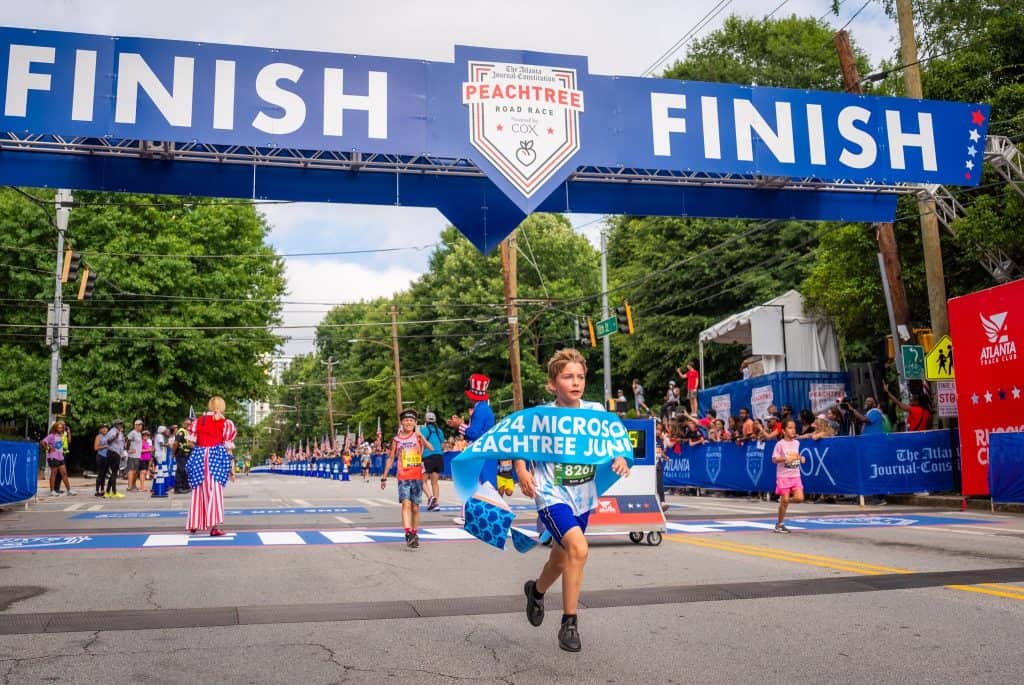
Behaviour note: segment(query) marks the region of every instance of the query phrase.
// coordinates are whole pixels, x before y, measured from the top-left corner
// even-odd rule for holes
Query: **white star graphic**
[[[972,142],[978,142],[980,139],[980,135],[977,130],[978,129],[972,129],[969,134],[970,139],[971,138]]]
[[[987,403],[991,403],[993,397],[991,393],[992,392],[986,391],[984,395],[985,399]]]
[[[968,153],[971,157],[976,156],[977,152],[977,151],[976,147],[972,145],[967,148]]]
[[[1021,389],[1015,386],[1012,390],[1011,392],[1014,399],[1020,399],[1021,395]]]
[[[979,396],[975,393],[971,395],[971,398],[972,404],[976,404],[975,405],[979,403]]]
[[[965,162],[965,167],[970,170],[973,170],[974,166],[974,163],[969,160]]]

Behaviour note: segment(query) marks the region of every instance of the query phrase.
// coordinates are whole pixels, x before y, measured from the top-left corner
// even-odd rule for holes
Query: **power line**
[[[719,1],[678,40],[646,69],[640,74],[643,76],[650,75],[661,64],[668,58],[680,49],[691,39],[696,35],[696,32],[703,28],[729,5],[734,0],[717,0]]]
[[[783,0],[779,5],[775,7],[772,11],[763,17],[763,20],[767,20],[771,18],[776,12],[789,2],[789,0]]]
[[[90,255],[96,257],[135,257],[151,259],[189,260],[196,259],[271,259],[297,257],[332,256],[395,252],[409,250],[419,251],[440,245],[440,241],[426,244],[383,248],[370,248],[355,250],[286,253],[272,252],[268,254],[248,253],[201,254],[161,253],[120,252],[96,250],[78,250],[84,256]],[[0,245],[0,249],[22,252],[51,252],[47,248],[7,245]]]
[[[865,0],[864,4],[857,10],[841,28],[837,30],[837,32],[846,29],[857,17],[871,2],[873,0]]]

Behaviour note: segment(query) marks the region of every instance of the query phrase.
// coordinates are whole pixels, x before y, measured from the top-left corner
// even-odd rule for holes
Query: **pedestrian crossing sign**
[[[948,335],[944,335],[931,349],[925,357],[925,376],[928,381],[949,381],[954,380],[954,358],[951,340]]]

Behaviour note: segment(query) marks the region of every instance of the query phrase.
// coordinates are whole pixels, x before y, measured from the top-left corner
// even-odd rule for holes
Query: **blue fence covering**
[[[989,433],[989,487],[993,502],[1024,502],[1024,433]]]
[[[801,469],[805,492],[825,494],[866,495],[951,491],[955,489],[954,448],[957,439],[954,430],[931,431],[801,440],[801,455],[807,458]],[[663,472],[666,486],[686,486],[739,491],[775,492],[776,466],[770,460],[776,441],[739,445],[728,443],[713,443],[694,447],[684,446],[680,455],[672,455]]]
[[[809,409],[816,414],[836,403],[836,399],[850,392],[849,375],[845,372],[798,372],[794,371],[767,374],[750,379],[723,384],[698,391],[698,409],[703,415],[710,408],[715,408],[720,418],[726,419],[731,415],[737,415],[740,408],[747,407],[755,418],[762,418],[767,407],[772,404],[779,408],[787,404],[792,408],[795,417],[802,409]]]
[[[37,483],[39,464],[39,449],[37,443],[28,442],[0,441],[0,504],[7,504],[20,502],[34,497],[37,492]]]

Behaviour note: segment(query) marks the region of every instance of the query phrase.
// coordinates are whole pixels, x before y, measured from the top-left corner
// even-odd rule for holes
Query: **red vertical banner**
[[[988,495],[989,434],[996,432],[1024,431],[1024,307],[1024,280],[1017,281],[949,300],[948,311],[955,358],[953,366],[959,414],[962,473],[962,490],[964,495]]]

